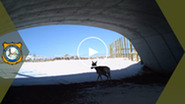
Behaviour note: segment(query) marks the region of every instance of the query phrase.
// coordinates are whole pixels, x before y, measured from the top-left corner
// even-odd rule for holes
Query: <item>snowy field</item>
[[[40,85],[59,84],[65,84],[76,83],[92,81],[96,81],[97,75],[95,69],[90,69],[92,61],[90,60],[81,60],[83,61],[77,60],[57,60],[59,61],[39,62],[25,62],[22,66],[17,75],[12,85],[14,86],[31,85]],[[109,66],[111,70],[111,75],[112,79],[117,79],[129,77],[133,76],[139,73],[141,68],[141,67],[140,63],[133,61],[131,61],[125,58],[116,58],[114,59],[106,59],[106,60],[102,62],[103,59],[99,59],[97,65]],[[103,80],[107,80],[106,79],[103,75]],[[101,64],[99,64],[99,63],[103,63]]]
[[[96,60],[98,61],[97,65],[105,65],[111,67],[111,78],[116,80],[109,82],[105,81],[100,82],[96,82],[97,76],[95,69],[91,69],[91,60],[83,60],[83,62],[87,64],[85,65],[79,60],[64,60],[45,62],[25,62],[22,66],[17,75],[12,85],[13,86],[21,86],[19,87],[14,87],[14,92],[12,98],[12,91],[11,93],[10,100],[7,101],[12,101],[16,104],[22,102],[25,104],[25,102],[34,101],[33,99],[39,99],[34,103],[38,103],[39,100],[41,104],[43,102],[47,103],[50,102],[54,103],[77,104],[124,104],[122,103],[129,104],[154,104],[157,100],[161,93],[164,87],[154,82],[154,83],[147,84],[147,80],[150,80],[151,78],[143,80],[142,78],[137,81],[143,81],[143,83],[141,84],[129,82],[125,82],[122,80],[117,80],[115,79],[119,79],[131,77],[138,74],[143,74],[141,69],[142,65],[137,62],[131,61],[125,58],[117,58],[115,59],[108,59],[101,64],[99,64],[102,60]],[[64,101],[60,99],[66,96],[70,99]],[[106,80],[106,77],[103,77],[103,80]],[[90,82],[88,83],[80,83],[82,82]],[[136,78],[131,80],[137,80]],[[76,84],[70,84],[72,83],[78,83]],[[63,84],[69,84],[64,86]],[[25,99],[20,99],[20,97],[23,98]],[[18,96],[16,95],[18,92]],[[38,86],[43,85],[45,86]]]

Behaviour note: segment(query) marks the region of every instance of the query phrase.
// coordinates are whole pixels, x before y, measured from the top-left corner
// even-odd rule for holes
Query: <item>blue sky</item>
[[[48,25],[46,26],[42,26],[24,29],[18,31],[28,48],[30,52],[29,54],[33,54],[42,56],[47,57],[61,57],[66,54],[73,55],[77,55],[77,48],[80,42],[84,39],[88,37],[97,37],[103,40],[107,46],[107,47],[115,40],[121,37],[122,35],[116,32],[105,29],[95,27],[79,25]],[[105,54],[105,49],[103,44],[99,41],[94,39],[89,39],[83,42],[80,48],[80,55],[87,55],[88,51],[88,48],[92,48],[96,50],[101,54]]]

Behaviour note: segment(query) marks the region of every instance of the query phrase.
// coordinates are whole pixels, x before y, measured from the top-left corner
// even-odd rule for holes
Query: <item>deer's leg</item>
[[[108,74],[110,81],[111,79],[110,73],[109,72]]]
[[[102,80],[102,76],[100,74],[101,82]]]
[[[107,77],[107,81],[108,79],[108,78],[107,74],[105,74],[103,75]]]
[[[100,76],[101,75],[98,75],[97,80],[98,82],[98,80]]]

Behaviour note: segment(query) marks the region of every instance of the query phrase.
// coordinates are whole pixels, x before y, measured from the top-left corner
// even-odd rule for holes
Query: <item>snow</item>
[[[65,84],[76,83],[92,81],[96,81],[97,75],[95,71],[95,70],[90,68],[91,66],[92,61],[90,60],[55,60],[57,61],[39,62],[25,62],[22,66],[17,75],[16,78],[12,84],[13,86],[32,85],[40,85],[59,84]],[[101,65],[110,67],[111,71],[111,75],[112,79],[117,79],[130,77],[135,75],[139,73],[141,69],[141,64],[135,61],[131,61],[126,58],[110,58],[105,60],[104,59],[97,59],[97,65]],[[104,78],[103,76],[103,80],[106,80],[105,76]],[[101,61],[103,60],[103,64]],[[83,64],[85,63],[86,65]]]

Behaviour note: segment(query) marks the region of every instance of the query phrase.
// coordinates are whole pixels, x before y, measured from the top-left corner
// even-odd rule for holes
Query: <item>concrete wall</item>
[[[179,61],[183,53],[183,50],[175,36],[164,17],[155,1],[156,0],[2,0],[2,1],[17,29],[22,29],[37,26],[55,24],[76,24],[94,26],[103,28],[115,31],[127,37],[134,45],[142,59],[145,65],[155,71],[163,73],[171,73],[174,69]]]

